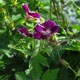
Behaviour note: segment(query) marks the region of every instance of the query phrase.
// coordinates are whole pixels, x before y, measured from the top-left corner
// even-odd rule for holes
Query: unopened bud
[[[73,34],[73,37],[76,37],[76,34]]]
[[[56,43],[57,50],[58,49],[60,49],[60,44],[58,40]]]
[[[62,64],[68,68],[69,68],[70,65],[69,64],[66,60],[62,59],[60,60],[61,64]]]
[[[14,22],[12,21],[10,23],[9,21],[9,26],[13,31],[14,29]]]

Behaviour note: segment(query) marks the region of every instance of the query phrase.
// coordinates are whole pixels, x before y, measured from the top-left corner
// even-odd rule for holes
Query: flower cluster
[[[16,30],[24,36],[30,37],[34,37],[36,39],[46,39],[55,33],[59,31],[59,25],[55,25],[57,24],[51,20],[49,20],[45,22],[41,24],[42,23],[37,23],[36,27],[34,29],[34,33],[32,34],[29,33],[28,29],[24,27],[20,28],[19,28]],[[33,11],[30,11],[27,5],[23,3],[22,6],[22,7],[25,11],[28,16],[28,18],[31,18],[32,17],[36,19],[37,20],[39,20],[40,16],[39,14]]]

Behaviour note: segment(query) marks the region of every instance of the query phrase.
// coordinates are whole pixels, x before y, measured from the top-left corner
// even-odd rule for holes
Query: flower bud
[[[56,41],[56,45],[57,49],[60,49],[61,45],[60,45],[59,41]]]
[[[69,64],[66,60],[62,59],[60,60],[61,64],[62,64],[68,68],[69,68],[70,65]]]
[[[76,37],[76,34],[73,34],[73,37]]]
[[[14,30],[14,22],[12,21],[10,22],[9,23],[9,28],[12,30]]]

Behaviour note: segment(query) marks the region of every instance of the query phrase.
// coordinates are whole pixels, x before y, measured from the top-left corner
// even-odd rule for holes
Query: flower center
[[[49,30],[44,31],[42,33],[43,35],[47,35],[51,33],[51,31]]]

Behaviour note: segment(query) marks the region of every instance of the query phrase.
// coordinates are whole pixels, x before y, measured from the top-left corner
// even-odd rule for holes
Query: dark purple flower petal
[[[36,33],[35,31],[33,35],[35,39],[41,39],[41,33],[37,32]]]
[[[42,33],[43,31],[43,29],[39,23],[35,28],[34,28],[36,32]]]
[[[34,18],[40,18],[40,15],[37,13],[33,11],[30,11],[27,5],[23,3],[22,6],[23,9],[25,10],[26,14]]]
[[[28,34],[27,37],[31,37],[32,39],[33,35],[34,34]]]
[[[50,31],[51,31],[51,35],[55,34],[54,33],[59,31],[59,25],[55,25],[57,26],[52,27]]]
[[[37,13],[33,11],[31,12],[28,13],[28,14],[33,17],[36,18],[40,18],[40,15]]]
[[[22,6],[22,7],[25,11],[27,15],[29,13],[29,9],[27,5],[23,3]]]
[[[46,39],[52,35],[54,34],[54,33],[59,31],[59,25],[56,25],[56,23],[50,20],[49,20],[45,22],[41,25],[42,24],[37,24],[37,26],[33,29],[35,30],[34,34],[34,38],[39,39]]]
[[[56,23],[50,20],[47,21],[42,24],[46,29],[50,29],[55,26],[56,26]]]
[[[42,40],[43,39],[46,39],[51,36],[49,35],[41,35]]]
[[[29,32],[27,28],[23,27],[22,28],[18,28],[17,31],[23,35],[25,36],[29,34]]]
[[[27,28],[23,27],[22,28],[18,28],[17,31],[23,35],[23,38],[25,36],[29,37],[33,37],[33,34],[29,34],[29,32]]]

